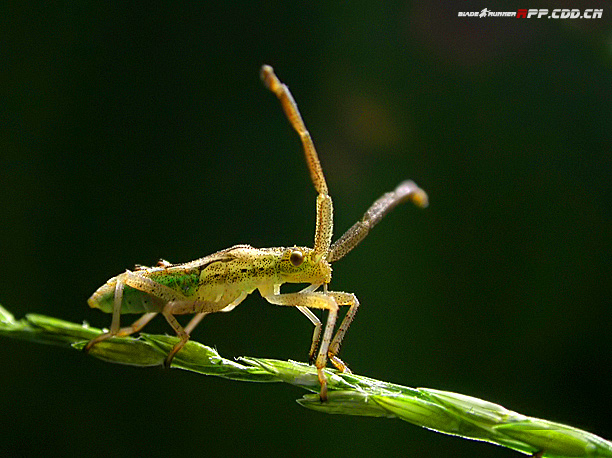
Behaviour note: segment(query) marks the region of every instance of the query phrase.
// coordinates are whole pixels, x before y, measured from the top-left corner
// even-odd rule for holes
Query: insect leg
[[[156,282],[150,278],[140,274],[129,271],[127,271],[120,276],[123,277],[123,281],[126,285],[151,295],[165,302],[178,302],[187,300],[182,294],[160,283]]]
[[[309,359],[310,363],[313,363],[319,343],[320,338],[321,334],[322,324],[320,320],[311,310],[306,307],[301,306],[297,306],[298,310],[304,314],[311,322],[314,326],[314,330],[312,340],[311,347],[309,351]]]
[[[303,306],[297,306],[297,309],[309,319],[314,326],[313,336],[312,338],[311,347],[309,351],[309,362],[313,364],[318,347],[321,334],[322,324],[319,318],[308,308]],[[301,293],[307,293],[316,291],[321,285],[319,284],[313,284],[298,292]],[[276,285],[273,293],[280,296],[280,285]]]
[[[118,332],[120,325],[120,318],[121,308],[123,297],[124,286],[125,284],[123,279],[119,276],[116,283],[115,288],[114,299],[113,314],[110,331],[111,334],[114,335]]]
[[[155,316],[156,312],[146,313],[130,327],[120,329],[120,318],[124,287],[128,286],[152,295],[168,303],[178,301],[184,300],[184,297],[179,293],[166,286],[156,282],[141,274],[127,270],[127,271],[116,277],[113,311],[113,316],[109,332],[102,334],[88,342],[84,349],[87,353],[96,343],[105,340],[116,335],[125,336],[130,334],[139,330],[151,320]]]
[[[246,297],[246,293],[242,294],[231,303],[224,308],[220,309],[219,303],[215,302],[201,301],[176,301],[168,302],[163,308],[162,313],[168,322],[175,331],[180,340],[173,348],[167,356],[164,362],[164,367],[170,367],[172,361],[174,357],[185,345],[189,340],[191,331],[195,328],[206,315],[213,312],[228,310],[238,305]],[[188,313],[197,313],[190,321],[184,329],[173,315],[178,314],[185,314]]]
[[[322,324],[319,318],[309,309],[307,307],[298,305],[296,308],[309,319],[314,326],[313,336],[312,338],[311,347],[309,351],[309,362],[313,364],[319,344],[321,334]],[[322,284],[312,284],[298,292],[301,294],[315,292]],[[280,295],[280,284],[274,285],[273,292],[269,294]],[[266,292],[262,292],[262,296],[265,297]]]
[[[89,352],[94,345],[98,343],[114,336],[120,331],[120,318],[124,287],[125,286],[124,279],[126,275],[125,273],[118,276],[117,275],[114,294],[113,315],[109,332],[104,333],[89,341],[84,348],[84,352]]]
[[[339,305],[349,305],[350,307],[330,344],[328,351],[328,356],[333,365],[342,372],[351,372],[347,365],[336,355],[339,353],[340,346],[345,335],[356,314],[360,304],[356,296],[352,293],[336,292],[330,292],[327,293],[333,297]]]
[[[172,360],[178,351],[180,351],[187,342],[190,336],[180,324],[171,311],[173,303],[168,303],[162,311],[163,316],[164,316],[170,325],[175,331],[180,340],[173,348],[167,356],[164,362],[164,367],[169,368],[170,367]],[[197,314],[192,320],[196,319],[201,314]],[[204,317],[202,316],[200,319]]]
[[[277,78],[272,67],[265,65],[261,69],[261,77],[266,87],[274,93],[280,101],[286,116],[292,126],[299,135],[303,146],[306,160],[314,186],[318,194],[317,201],[317,217],[315,235],[314,250],[316,254],[322,256],[327,253],[331,243],[333,228],[333,207],[331,198],[328,194],[328,189],[321,165],[315,148],[310,135],[306,128],[297,106],[287,86]]]
[[[143,315],[129,327],[120,328],[115,336],[121,337],[128,336],[139,331],[159,313],[157,312],[150,312]]]
[[[185,299],[183,295],[162,284],[158,283],[147,277],[127,271],[125,274],[125,283],[129,286],[152,295],[167,302],[162,311],[162,313],[170,324],[176,331],[182,341],[186,342],[189,336],[183,329],[175,318],[167,310],[170,305],[177,303],[182,303]],[[175,353],[182,348],[183,343],[175,352],[174,348],[166,358],[165,362],[168,367]]]
[[[185,332],[190,336],[191,332],[209,312],[202,312],[197,314],[189,321],[189,322],[185,328]]]
[[[428,203],[428,195],[412,181],[408,181],[401,182],[394,191],[385,194],[375,201],[365,213],[360,221],[356,223],[343,234],[337,241],[332,244],[327,257],[328,262],[334,262],[342,258],[360,243],[367,235],[372,228],[386,215],[398,205],[410,200],[416,205],[423,208],[427,207]]]
[[[319,381],[321,385],[320,397],[323,402],[327,399],[327,380],[324,373],[324,369],[327,361],[327,354],[337,317],[338,305],[333,297],[322,292],[310,292],[304,293],[299,292],[295,293],[290,293],[265,296],[265,299],[272,304],[288,306],[299,306],[311,308],[328,309],[328,317],[321,342],[319,353],[315,361],[315,365],[317,369]]]

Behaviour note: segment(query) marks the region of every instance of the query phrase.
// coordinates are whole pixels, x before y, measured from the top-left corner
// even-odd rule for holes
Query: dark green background
[[[612,9],[609,3],[592,0],[573,7],[604,7],[603,20],[458,19],[457,12],[558,6],[552,3],[495,5],[471,2],[365,2],[325,7],[282,2],[240,2],[225,6],[164,3],[56,2],[21,3],[0,7],[0,302],[18,317],[34,312],[108,327],[111,317],[87,308],[86,299],[106,279],[137,263],[152,264],[161,256],[173,262],[187,261],[242,242],[260,247],[312,243],[315,197],[298,142],[273,95],[263,89],[257,72],[267,62],[291,88],[317,146],[335,204],[337,236],[359,218],[375,198],[411,177],[429,193],[431,205],[425,212],[406,206],[393,211],[358,249],[335,266],[332,288],[356,293],[363,305],[346,339],[342,356],[357,373],[398,383],[454,391],[487,399],[519,412],[577,426],[611,439],[611,283]],[[303,393],[289,386],[232,382],[181,372],[113,366],[72,351],[2,339],[0,349],[0,449],[28,456],[345,456],[518,457],[506,449],[439,435],[396,420],[329,416],[302,409],[293,401]],[[272,306],[255,294],[232,313],[207,317],[192,336],[229,356],[246,355],[304,360],[311,333],[310,323],[296,311]],[[171,332],[161,318],[146,328],[154,332]]]

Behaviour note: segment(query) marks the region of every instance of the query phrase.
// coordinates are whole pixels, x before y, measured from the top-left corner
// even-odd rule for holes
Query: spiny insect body
[[[345,234],[332,244],[333,220],[333,205],[314,145],[288,88],[278,80],[271,67],[264,65],[260,72],[264,83],[278,98],[290,123],[300,136],[311,177],[317,194],[315,239],[313,248],[303,246],[267,248],[255,248],[248,245],[238,245],[188,263],[174,264],[161,260],[156,267],[138,266],[112,278],[88,299],[89,306],[113,314],[110,330],[91,340],[84,349],[88,351],[99,342],[115,336],[126,336],[137,332],[159,313],[163,315],[180,339],[165,359],[165,365],[170,366],[173,358],[189,340],[190,333],[208,313],[230,311],[242,302],[246,296],[257,289],[263,298],[272,304],[295,307],[313,323],[314,331],[309,356],[316,366],[321,387],[320,396],[322,401],[327,400],[327,382],[324,371],[328,359],[341,371],[349,371],[345,363],[337,356],[344,336],[358,309],[359,302],[353,293],[328,291],[328,285],[331,280],[331,263],[341,259],[364,239],[372,227],[397,205],[410,201],[421,207],[427,207],[427,194],[411,181],[404,181],[393,191],[382,195]],[[120,328],[120,314],[141,313],[141,317],[129,327]],[[310,284],[300,291],[293,293],[280,293],[280,286],[285,283]],[[322,323],[311,309],[323,309],[328,311],[328,318],[321,337]],[[349,306],[348,311],[334,335],[339,306]],[[174,315],[193,314],[194,316],[184,328]]]

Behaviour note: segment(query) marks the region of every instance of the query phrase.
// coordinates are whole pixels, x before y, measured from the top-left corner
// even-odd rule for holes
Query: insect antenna
[[[411,201],[416,205],[422,208],[428,207],[428,195],[412,181],[408,180],[400,183],[394,191],[386,193],[374,202],[365,213],[360,221],[357,222],[350,228],[335,242],[331,246],[326,258],[328,262],[332,263],[342,258],[357,246],[367,235],[372,228],[386,215],[397,206],[407,201]]]

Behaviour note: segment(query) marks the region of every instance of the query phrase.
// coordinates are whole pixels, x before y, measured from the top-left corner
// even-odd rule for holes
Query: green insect
[[[140,330],[159,313],[163,315],[180,339],[167,356],[164,365],[169,367],[173,358],[187,342],[192,331],[207,314],[230,311],[240,304],[248,295],[257,289],[263,298],[272,304],[295,307],[313,323],[314,331],[309,356],[316,366],[321,387],[320,397],[323,402],[327,399],[327,383],[324,371],[328,358],[339,371],[349,371],[347,365],[337,356],[343,339],[359,307],[357,297],[353,293],[329,291],[327,286],[331,280],[331,263],[340,260],[364,239],[372,227],[396,206],[409,200],[422,208],[428,205],[427,194],[411,181],[404,181],[393,191],[385,194],[373,203],[361,220],[354,224],[345,234],[332,244],[333,209],[326,182],[315,148],[289,89],[280,82],[270,66],[264,65],[261,70],[261,78],[265,84],[278,98],[290,123],[300,136],[311,177],[318,196],[316,200],[316,224],[313,248],[299,246],[258,249],[247,245],[237,245],[191,262],[180,264],[172,264],[163,260],[155,267],[138,266],[112,278],[88,299],[89,306],[113,314],[110,330],[91,340],[84,349],[88,352],[95,344],[115,336],[127,336]],[[129,327],[120,328],[120,317],[122,313],[144,314]],[[280,293],[280,286],[285,283],[301,283],[310,285],[296,293]],[[328,318],[321,338],[322,323],[311,309],[324,309],[328,311]],[[334,330],[340,306],[349,306],[348,311],[335,334]],[[177,320],[175,315],[194,314],[191,320],[184,328]]]

